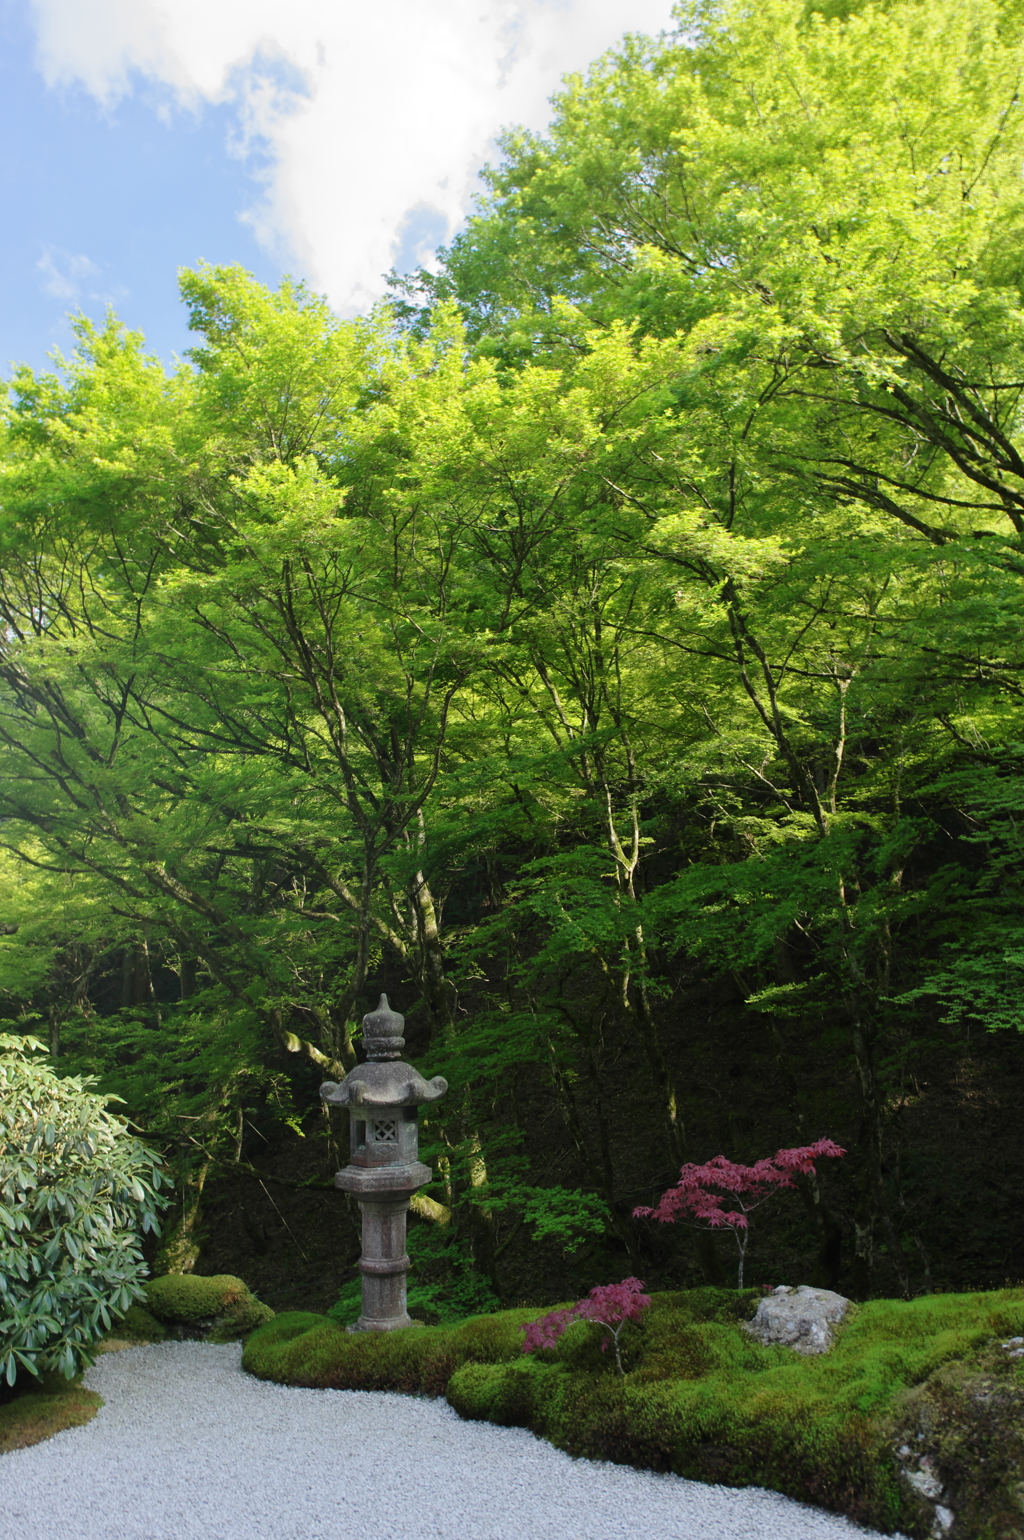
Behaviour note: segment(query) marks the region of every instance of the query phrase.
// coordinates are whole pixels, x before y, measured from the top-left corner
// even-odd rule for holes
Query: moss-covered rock
[[[902,1482],[917,1509],[922,1530],[945,1531],[950,1540],[1024,1540],[1024,1364],[1006,1346],[1006,1337],[989,1339],[971,1355],[945,1363],[920,1384],[897,1397],[891,1431]]]
[[[569,1452],[734,1485],[758,1484],[882,1529],[928,1538],[948,1519],[948,1540],[1024,1540],[1024,1476],[1021,1415],[1024,1398],[1024,1361],[998,1345],[1024,1330],[1024,1288],[985,1295],[934,1296],[910,1302],[878,1300],[851,1310],[828,1354],[806,1358],[782,1346],[762,1347],[741,1328],[757,1307],[758,1293],[703,1289],[656,1296],[642,1323],[623,1336],[624,1377],[600,1347],[600,1328],[581,1320],[568,1329],[554,1350],[524,1357],[521,1325],[543,1313],[535,1309],[503,1312],[448,1327],[416,1328],[390,1334],[349,1334],[324,1316],[283,1314],[248,1338],[242,1362],[253,1374],[285,1383],[443,1394],[463,1417],[528,1427]],[[907,1476],[910,1443],[932,1456],[948,1513],[940,1514]]]
[[[179,1335],[201,1336],[215,1342],[225,1342],[237,1339],[274,1319],[274,1312],[254,1296],[243,1281],[231,1275],[199,1276],[192,1274],[171,1274],[149,1280],[145,1285],[147,1310],[161,1322],[170,1323]]]

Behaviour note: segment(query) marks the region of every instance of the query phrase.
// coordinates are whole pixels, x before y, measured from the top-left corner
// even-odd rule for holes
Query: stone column
[[[405,1192],[380,1193],[371,1200],[359,1196],[362,1219],[362,1254],[358,1265],[362,1276],[362,1310],[359,1319],[349,1330],[389,1331],[412,1325],[406,1306],[406,1278],[411,1262],[406,1252],[406,1225],[410,1194],[432,1174],[425,1166],[426,1174]],[[351,1182],[351,1170],[337,1174],[336,1186],[357,1196],[363,1189]]]

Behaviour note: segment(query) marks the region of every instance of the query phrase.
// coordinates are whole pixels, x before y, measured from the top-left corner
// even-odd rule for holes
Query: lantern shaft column
[[[361,1202],[362,1224],[362,1254],[359,1265],[362,1276],[362,1314],[351,1330],[391,1330],[413,1324],[407,1312],[406,1277],[411,1263],[406,1251],[406,1224],[409,1199],[386,1202]]]
[[[406,1250],[406,1229],[409,1201],[414,1191],[432,1178],[430,1168],[418,1162],[400,1167],[359,1168],[351,1165],[336,1175],[335,1186],[358,1198],[362,1216],[362,1254],[358,1265],[362,1276],[362,1313],[350,1331],[389,1331],[412,1325],[406,1306],[406,1277],[411,1263]]]

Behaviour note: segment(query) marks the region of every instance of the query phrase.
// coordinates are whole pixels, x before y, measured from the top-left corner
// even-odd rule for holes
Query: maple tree
[[[795,1176],[814,1174],[816,1158],[841,1158],[846,1152],[833,1141],[823,1138],[810,1145],[779,1150],[775,1155],[748,1166],[717,1156],[703,1165],[688,1163],[681,1168],[679,1183],[665,1192],[656,1207],[637,1207],[633,1217],[652,1217],[666,1224],[686,1215],[713,1228],[729,1228],[736,1239],[739,1255],[737,1288],[742,1288],[746,1253],[749,1240],[748,1214],[775,1194],[779,1189],[793,1187]],[[722,1207],[730,1201],[735,1207]]]
[[[651,1303],[650,1296],[644,1293],[644,1281],[631,1276],[620,1283],[594,1287],[585,1299],[568,1308],[553,1311],[536,1321],[522,1326],[525,1335],[523,1353],[554,1348],[562,1335],[576,1319],[593,1321],[608,1328],[610,1335],[605,1337],[601,1345],[604,1352],[611,1342],[618,1371],[624,1375],[620,1346],[620,1335],[626,1322],[638,1322],[643,1312]]]

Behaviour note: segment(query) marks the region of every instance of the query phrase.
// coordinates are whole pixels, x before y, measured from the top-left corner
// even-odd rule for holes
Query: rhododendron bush
[[[69,1377],[89,1365],[94,1345],[116,1316],[146,1296],[142,1283],[149,1270],[141,1251],[141,1234],[158,1229],[158,1211],[167,1204],[159,1155],[129,1133],[126,1122],[106,1109],[111,1098],[91,1090],[92,1077],[59,1076],[45,1056],[45,1046],[32,1037],[0,1034],[0,1376],[12,1386],[20,1370],[36,1376],[50,1370]]]
[[[606,1351],[609,1343],[613,1346],[616,1364],[620,1374],[624,1374],[620,1346],[620,1335],[626,1322],[638,1322],[643,1312],[652,1302],[644,1291],[643,1281],[631,1276],[618,1284],[595,1287],[585,1299],[568,1308],[551,1312],[539,1320],[522,1326],[525,1336],[522,1351],[526,1353],[555,1347],[560,1337],[576,1319],[589,1320],[609,1328],[609,1335],[601,1342],[602,1351]]]
[[[749,1237],[748,1214],[782,1189],[794,1187],[796,1175],[813,1175],[817,1158],[841,1158],[846,1152],[831,1140],[823,1139],[811,1145],[780,1150],[773,1156],[747,1166],[717,1156],[704,1165],[686,1164],[681,1168],[679,1183],[665,1192],[656,1207],[639,1207],[633,1211],[636,1217],[652,1217],[666,1224],[681,1217],[689,1218],[712,1228],[729,1228],[735,1237],[739,1252],[738,1287],[743,1288],[744,1266]]]

